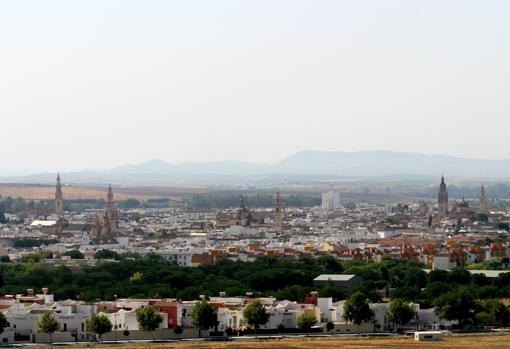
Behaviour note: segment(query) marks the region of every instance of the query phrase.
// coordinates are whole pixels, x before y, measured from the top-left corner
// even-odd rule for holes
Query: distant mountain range
[[[282,161],[272,164],[260,164],[236,161],[202,162],[192,162],[172,164],[161,160],[152,160],[141,164],[124,166],[101,171],[85,171],[62,173],[63,177],[67,183],[87,184],[98,183],[109,183],[145,185],[184,185],[192,183],[203,185],[230,184],[307,182],[333,180],[388,179],[435,179],[443,173],[449,178],[468,179],[510,179],[510,160],[490,160],[461,158],[441,155],[427,155],[414,153],[379,151],[343,152],[301,151]],[[21,176],[13,171],[9,172],[0,170],[1,182],[54,183],[55,173],[41,173]]]

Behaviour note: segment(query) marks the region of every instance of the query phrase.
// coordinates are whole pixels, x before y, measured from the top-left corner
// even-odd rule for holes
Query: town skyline
[[[260,335],[304,332],[346,334],[354,333],[400,336],[397,332],[414,331],[416,340],[425,335],[441,340],[444,332],[493,325],[502,328],[510,323],[510,313],[505,298],[509,291],[509,244],[508,201],[498,199],[503,187],[487,192],[484,185],[479,186],[476,198],[458,200],[450,195],[453,188],[444,176],[437,180],[434,197],[375,197],[377,201],[354,200],[337,189],[330,189],[319,196],[272,193],[263,195],[241,194],[225,205],[220,194],[188,197],[179,201],[147,198],[143,201],[132,198],[119,200],[111,186],[102,190],[103,199],[85,200],[74,198],[63,184],[64,179],[57,173],[53,188],[54,199],[33,201],[9,197],[0,199],[0,238],[5,281],[0,287],[4,293],[0,325],[3,343],[88,341],[99,335],[99,341],[140,340],[148,338],[179,340],[184,332],[188,341],[198,337],[221,337],[233,340],[250,334],[253,329],[251,310],[255,306],[265,315],[258,320]],[[362,303],[365,310],[361,319],[354,323],[352,307]],[[145,327],[142,312],[155,313],[154,325]],[[211,321],[201,324],[195,319],[207,317],[199,310],[206,307]],[[407,316],[396,315],[397,309],[406,309]],[[103,323],[102,327],[89,326],[94,320]],[[38,279],[28,272],[36,267]],[[302,323],[308,315],[309,326]]]
[[[192,0],[19,0],[0,3],[0,127],[0,344],[10,346],[49,346],[157,349],[166,346],[188,348],[231,348],[414,347],[430,347],[510,348],[510,122],[510,0],[439,0]]]

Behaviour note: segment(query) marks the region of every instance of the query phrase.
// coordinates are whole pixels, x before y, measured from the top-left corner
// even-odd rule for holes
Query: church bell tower
[[[448,192],[444,177],[445,176],[442,176],[438,194],[438,204],[439,216],[441,219],[447,217],[448,215]]]
[[[59,218],[63,218],[64,214],[63,200],[63,196],[61,182],[60,176],[58,173],[57,178],[56,188],[55,195],[55,199],[54,203],[55,207],[55,213]]]

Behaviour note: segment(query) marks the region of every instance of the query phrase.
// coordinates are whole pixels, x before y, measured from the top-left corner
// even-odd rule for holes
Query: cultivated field
[[[5,197],[11,196],[12,197],[20,197],[29,200],[36,200],[53,199],[55,194],[55,187],[37,186],[0,186],[0,196]],[[64,187],[63,191],[65,199],[71,200],[84,199],[104,199],[106,196],[107,189],[74,187]],[[134,197],[135,196],[122,193],[116,193],[116,198],[120,200]],[[136,198],[144,199],[144,196],[138,194]]]
[[[181,201],[183,197],[188,197],[192,195],[203,191],[191,189],[182,189],[159,187],[125,187],[121,188],[114,188],[115,196],[116,200],[124,200],[134,198],[142,201],[154,198],[169,198],[175,201]],[[29,200],[42,200],[53,199],[55,194],[55,187],[43,185],[0,184],[0,197],[6,197],[10,196],[14,198],[19,197]],[[64,199],[71,200],[96,199],[106,199],[107,188],[68,186],[63,186],[63,191]]]

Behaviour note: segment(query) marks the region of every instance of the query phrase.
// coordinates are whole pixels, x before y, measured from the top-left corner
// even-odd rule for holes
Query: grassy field
[[[443,341],[433,342],[417,342],[412,338],[314,338],[292,339],[279,339],[253,340],[226,342],[199,342],[154,344],[150,343],[144,344],[139,344],[115,345],[115,349],[140,349],[144,348],[151,349],[260,349],[270,349],[274,348],[283,349],[310,349],[333,348],[353,349],[372,348],[442,348],[446,349],[467,348],[489,348],[493,349],[510,348],[510,335],[486,335],[478,336],[446,336]]]

